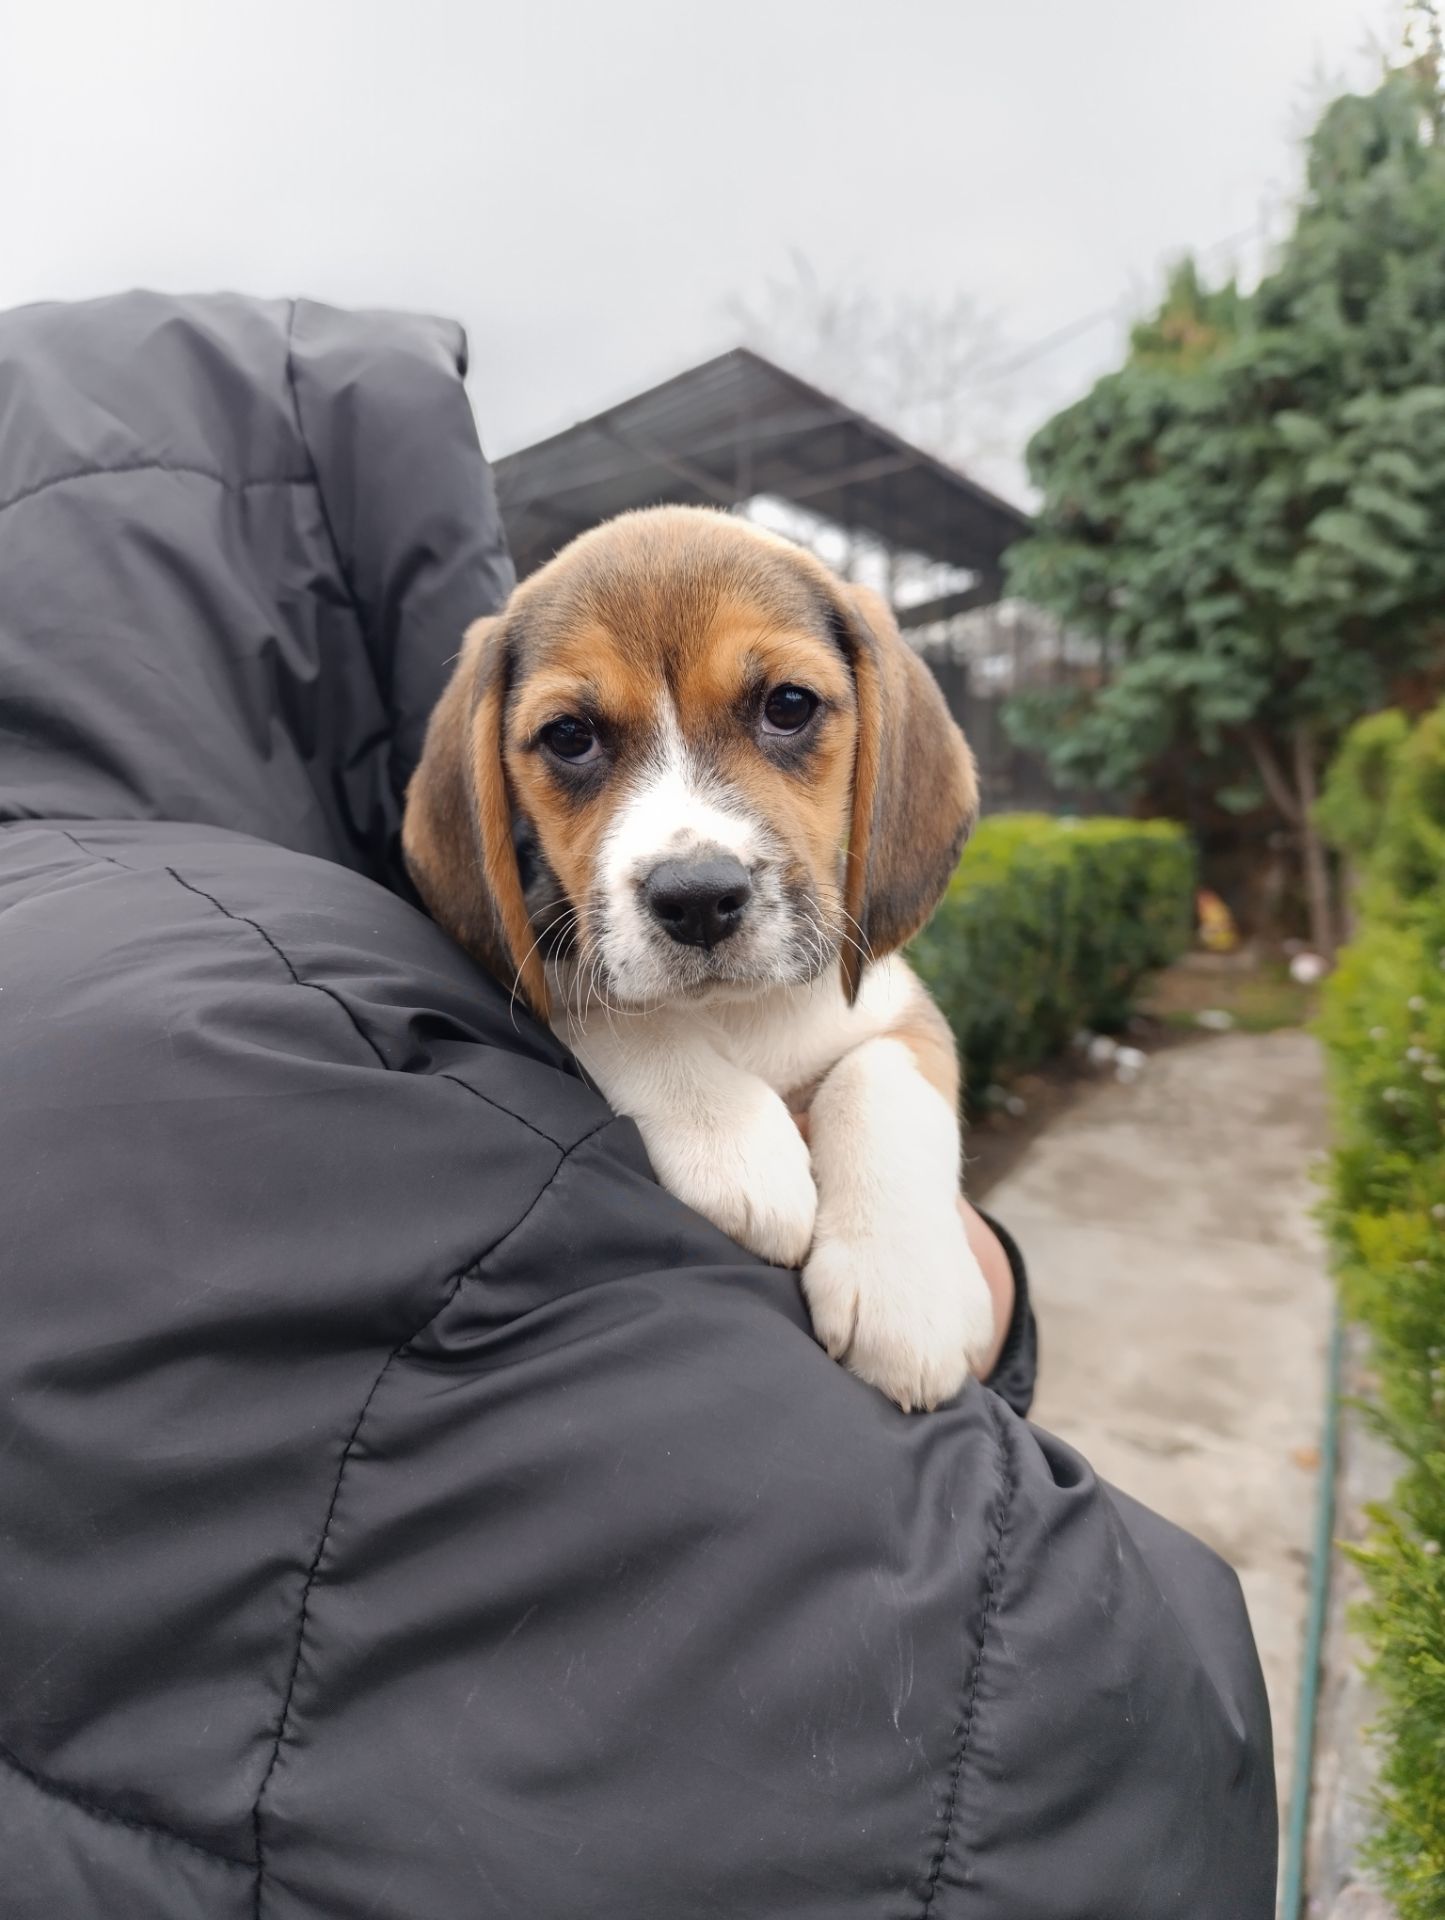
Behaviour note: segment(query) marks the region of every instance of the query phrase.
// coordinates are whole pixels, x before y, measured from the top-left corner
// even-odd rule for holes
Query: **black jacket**
[[[632,1125],[612,1117],[564,1055],[407,900],[395,856],[399,798],[462,627],[505,595],[510,567],[463,390],[461,335],[428,321],[238,300],[134,297],[0,318],[0,1913],[4,1920],[684,1920],[705,1915],[857,1920],[1268,1920],[1275,1859],[1267,1708],[1235,1577],[1208,1551],[1096,1481],[1083,1461],[978,1386],[941,1414],[909,1419],[833,1365],[811,1340],[794,1277],[756,1264],[655,1186]]]

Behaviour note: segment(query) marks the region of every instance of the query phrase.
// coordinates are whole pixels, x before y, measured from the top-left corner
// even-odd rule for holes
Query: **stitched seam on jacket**
[[[385,1070],[392,1071],[380,1048],[366,1031],[344,998],[329,986],[300,975],[289,957],[267,930],[257,922],[226,907],[223,903],[167,866],[164,871],[186,890],[205,900],[226,917],[255,931],[283,964],[295,985],[322,993],[341,1009],[358,1035],[365,1043]],[[569,1151],[552,1136],[522,1116],[450,1074],[436,1076],[460,1087],[562,1152]]]
[[[1006,1429],[993,1395],[984,1390],[985,1405],[993,1427],[1000,1457],[1001,1484],[993,1512],[985,1594],[978,1635],[978,1643],[962,1718],[955,1734],[957,1748],[952,1768],[942,1834],[933,1859],[919,1920],[928,1920],[952,1839],[962,1783],[976,1720],[980,1679],[996,1612],[1003,1565],[1003,1549],[1015,1488],[1013,1460]]]
[[[185,879],[174,869],[168,866],[162,869],[185,890],[205,900],[226,918],[250,928],[259,936],[281,962],[293,984],[322,993],[342,1011],[353,1029],[384,1069],[390,1071],[388,1063],[377,1044],[365,1030],[348,1004],[335,990],[319,982],[303,978],[289,958],[270,933],[258,922],[225,906],[222,902],[192,882]]]
[[[302,1656],[311,1592],[325,1554],[347,1466],[368,1410],[392,1363],[444,1313],[460,1288],[529,1219],[573,1154],[618,1120],[609,1112],[566,1150],[521,1117],[462,1082],[454,1082],[547,1141],[558,1153],[557,1163],[522,1215],[484,1250],[446,1280],[442,1301],[389,1352],[367,1393],[343,1448],[320,1539],[305,1577],[298,1616],[296,1644],[273,1745],[251,1812],[257,1857],[253,1863],[217,1853],[213,1857],[255,1871],[254,1913],[260,1918],[263,1898],[262,1799],[279,1759]],[[313,987],[336,1001],[385,1067],[386,1061],[333,991],[301,977],[281,948],[259,924],[226,908],[222,903],[166,866],[162,870],[185,890],[207,901],[227,918],[252,928],[277,956],[296,985]],[[85,857],[132,873],[142,871],[82,843],[68,830],[59,826],[52,828]],[[209,1850],[172,1833],[171,1837],[209,1855]],[[116,1815],[109,1816],[125,1824],[136,1824]]]
[[[357,592],[351,570],[342,554],[320,470],[305,429],[296,372],[294,347],[301,300],[290,301],[286,330],[286,377],[291,400],[296,432],[315,490],[320,516],[334,563],[354,617],[387,715],[394,715],[395,650],[378,647],[378,636]],[[404,804],[406,780],[397,780],[396,757],[399,750],[394,719],[387,729],[388,745],[387,761],[392,789],[399,804]],[[384,671],[378,660],[385,661]]]
[[[342,1010],[358,1038],[365,1042],[387,1073],[395,1071],[382,1051],[334,987],[327,987],[318,979],[309,979],[297,971],[286,949],[280,946],[258,920],[250,920],[246,914],[236,914],[223,902],[190,879],[179,875],[173,866],[164,866],[158,871],[169,875],[177,885],[214,908],[228,920],[232,920],[242,927],[249,927],[252,933],[258,933],[292,978],[292,985],[309,988],[314,993],[322,993]],[[470,1094],[486,1106],[514,1120],[519,1127],[523,1127],[557,1149],[558,1154],[567,1154],[600,1131],[617,1116],[608,1113],[570,1146],[566,1146],[528,1119],[470,1084],[453,1073],[438,1073],[435,1079],[442,1079]],[[51,828],[63,839],[67,839],[76,852],[83,852],[87,860],[104,860],[108,866],[116,866],[125,874],[143,874],[149,870],[128,865],[108,852],[101,852],[95,847],[88,847],[66,828]]]
[[[558,1161],[522,1215],[483,1252],[448,1279],[442,1301],[429,1316],[390,1351],[371,1386],[343,1448],[320,1539],[305,1578],[299,1612],[292,1664],[270,1755],[253,1807],[252,1816],[256,1858],[253,1920],[263,1920],[265,1856],[262,1834],[262,1801],[276,1767],[285,1738],[302,1657],[312,1589],[319,1574],[339,1500],[345,1473],[368,1411],[393,1362],[443,1315],[463,1285],[527,1223],[575,1152],[615,1120],[611,1115],[560,1156]]]
[[[445,1080],[530,1129],[562,1152],[569,1152],[618,1116],[610,1110],[584,1134],[567,1146],[511,1109],[499,1103],[466,1081],[451,1073],[441,1072],[434,1077]]]
[[[320,515],[337,573],[364,639],[368,637],[368,625],[348,567],[342,555],[315,457],[305,430],[294,361],[294,341],[300,301],[293,298],[289,306],[285,340],[286,355],[285,373],[296,433],[308,470],[310,483],[315,489]],[[375,674],[375,658],[372,648],[367,646],[368,659]],[[389,688],[383,688],[384,698],[389,695]],[[387,732],[394,734],[393,726]],[[386,700],[389,711],[389,696]]]
[[[302,976],[272,935],[257,922],[228,908],[219,900],[166,865],[162,870],[185,890],[206,901],[227,918],[256,932],[282,963],[295,985],[322,993],[339,1007],[385,1071],[394,1071],[343,997],[325,984]],[[609,1112],[568,1147],[526,1117],[452,1074],[440,1073],[433,1077],[447,1080],[565,1154],[573,1150],[617,1117]],[[52,828],[88,858],[113,865],[123,872],[138,873],[150,870],[130,866],[79,841],[68,829],[57,826]]]
[[[128,867],[110,855],[85,846],[67,828],[56,826],[52,829],[72,845],[78,851],[92,861],[115,865],[120,871],[133,872],[137,870]]]
[[[46,1776],[24,1762],[9,1748],[0,1742],[0,1761],[41,1793],[56,1798],[101,1821],[158,1837],[227,1866],[253,1871],[255,1862],[227,1854],[192,1839],[167,1826],[121,1814]]]
[[[140,473],[157,472],[204,479],[232,493],[267,487],[307,487],[317,485],[312,475],[260,476],[236,480],[209,469],[190,464],[147,459],[139,459],[102,467],[83,467],[53,476],[21,491],[0,502],[0,514],[54,488],[81,481]]]

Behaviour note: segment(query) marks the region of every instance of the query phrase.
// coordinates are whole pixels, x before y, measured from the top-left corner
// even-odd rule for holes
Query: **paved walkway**
[[[1322,1414],[1330,1297],[1322,1243],[1311,1214],[1319,1194],[1309,1171],[1326,1143],[1324,1092],[1319,1051],[1308,1035],[1289,1031],[1265,1035],[1233,1034],[1155,1055],[1135,1085],[1100,1084],[1056,1122],[987,1196],[987,1205],[1019,1240],[1027,1259],[1041,1324],[1042,1368],[1033,1419],[1078,1447],[1102,1475],[1206,1540],[1237,1568],[1248,1601],[1272,1702],[1281,1803],[1287,1803]]]

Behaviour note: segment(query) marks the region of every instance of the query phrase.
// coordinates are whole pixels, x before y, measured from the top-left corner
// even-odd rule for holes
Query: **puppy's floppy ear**
[[[412,879],[436,921],[507,986],[515,982],[533,1011],[545,1021],[549,1008],[545,976],[525,904],[512,831],[512,814],[504,760],[504,714],[513,663],[505,615],[477,621],[468,629],[454,675],[431,716],[420,762],[409,786],[403,824],[403,850]]]
[[[978,795],[974,759],[928,667],[903,640],[887,602],[868,589],[834,584],[840,638],[850,658],[857,693],[858,729],[844,905],[853,922],[848,930],[862,945],[846,945],[842,972],[849,1001],[856,997],[865,958],[880,958],[904,945],[923,925],[943,893],[977,813]]]

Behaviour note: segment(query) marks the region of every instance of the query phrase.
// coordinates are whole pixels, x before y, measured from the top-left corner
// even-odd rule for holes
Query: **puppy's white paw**
[[[672,1121],[655,1127],[642,1126],[645,1143],[659,1180],[671,1192],[748,1249],[774,1265],[800,1267],[812,1242],[818,1200],[807,1147],[782,1100],[761,1081],[753,1094],[718,1115],[716,1127],[695,1128]]]
[[[926,1221],[893,1212],[865,1237],[829,1234],[826,1218],[803,1275],[803,1286],[817,1337],[831,1355],[906,1410],[928,1410],[957,1394],[990,1349],[994,1333],[993,1301],[951,1200],[946,1213],[929,1207]]]

